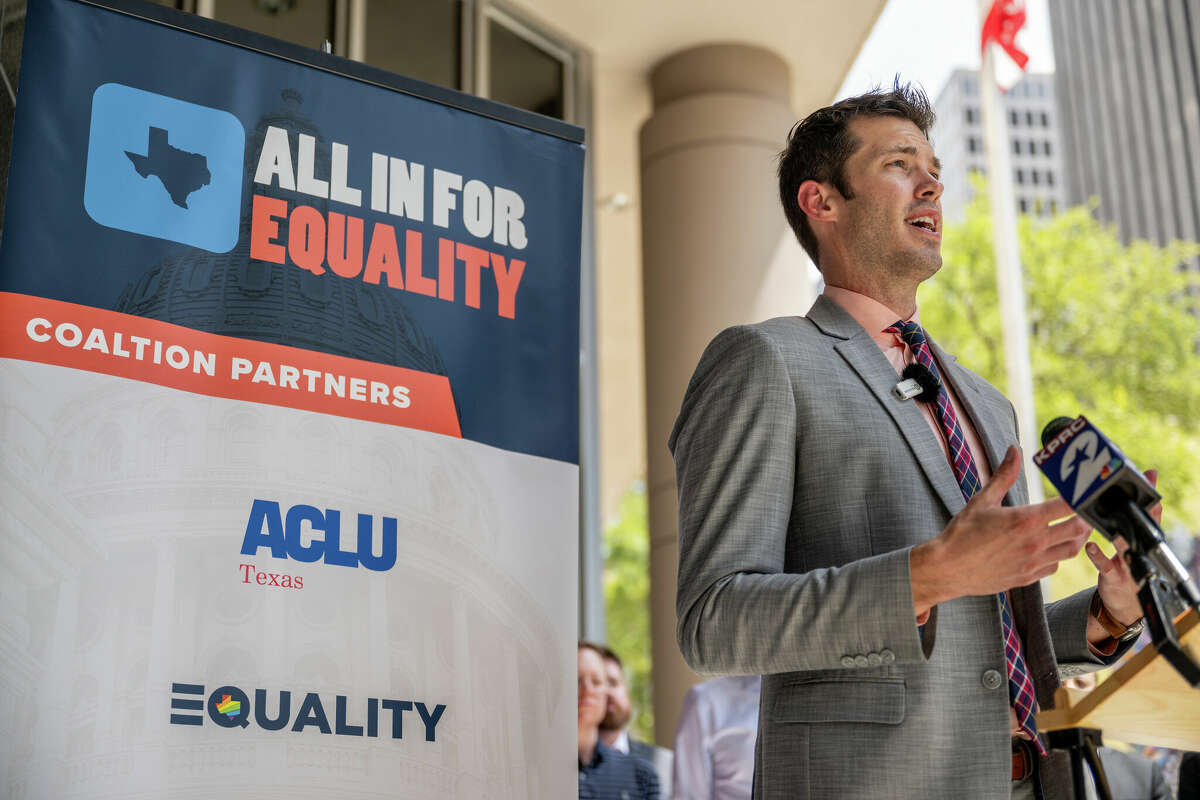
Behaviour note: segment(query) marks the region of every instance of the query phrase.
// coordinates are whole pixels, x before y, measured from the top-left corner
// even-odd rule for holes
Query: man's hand
[[[1124,539],[1119,537],[1113,542],[1117,552],[1111,557],[1105,555],[1100,547],[1093,542],[1088,542],[1085,551],[1099,573],[1097,585],[1101,601],[1111,617],[1128,628],[1144,615],[1137,594],[1138,589],[1124,556],[1129,548]],[[1156,523],[1161,523],[1162,507],[1161,502],[1149,512]],[[1152,486],[1157,486],[1157,470],[1149,470],[1144,474]],[[1094,628],[1089,622],[1089,641]]]
[[[1020,451],[1012,445],[986,487],[976,494],[937,537],[914,548],[909,559],[916,616],[921,617],[934,605],[960,596],[992,594],[1032,583],[1056,571],[1059,562],[1074,556],[1088,539],[1088,523],[1072,515],[1071,509],[1061,498],[1022,507],[1005,507],[1002,500],[1020,475]],[[1056,524],[1050,523],[1069,516],[1069,520]]]

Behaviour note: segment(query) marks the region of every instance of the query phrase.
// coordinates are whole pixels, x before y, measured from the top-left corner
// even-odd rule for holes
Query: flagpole
[[[1020,256],[1007,122],[995,76],[995,45],[983,47],[980,81],[980,91],[985,150],[987,154],[989,192],[993,226],[993,240],[1004,344],[1008,396],[1015,408],[1030,501],[1039,502],[1044,498],[1040,476],[1032,461],[1032,456],[1039,448],[1034,411],[1033,389],[1026,307]],[[980,0],[980,20],[985,20],[994,0]]]

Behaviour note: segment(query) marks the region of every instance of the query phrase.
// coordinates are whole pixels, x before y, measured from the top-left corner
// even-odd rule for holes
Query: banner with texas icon
[[[578,305],[583,149],[580,129],[146,3],[31,0],[28,6],[0,260],[0,390],[5,442],[0,500],[0,625],[5,641],[0,697],[10,735],[0,743],[1,795],[17,798],[229,797],[559,798],[575,794],[575,700],[569,682],[576,627],[578,511]]]

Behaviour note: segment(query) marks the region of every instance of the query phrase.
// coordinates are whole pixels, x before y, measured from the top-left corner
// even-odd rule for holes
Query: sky
[[[936,99],[952,71],[959,67],[978,69],[980,61],[979,32],[981,23],[977,0],[889,0],[874,28],[837,94],[838,98],[861,93],[878,84],[890,85],[897,71],[906,80],[921,83],[931,100]],[[1027,0],[1027,20],[1016,41],[1030,56],[1028,71],[1052,72],[1054,68],[1047,0]]]

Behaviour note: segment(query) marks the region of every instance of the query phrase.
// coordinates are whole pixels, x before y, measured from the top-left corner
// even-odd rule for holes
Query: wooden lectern
[[[1087,728],[1101,730],[1105,738],[1184,750],[1200,751],[1200,690],[1189,686],[1172,665],[1161,658],[1155,647],[1151,645],[1138,652],[1106,680],[1090,691],[1059,688],[1055,694],[1055,708],[1040,712],[1036,718],[1039,731],[1051,731],[1072,728]],[[1195,657],[1200,658],[1200,616],[1195,609],[1191,609],[1174,621],[1181,644],[1190,647]]]

